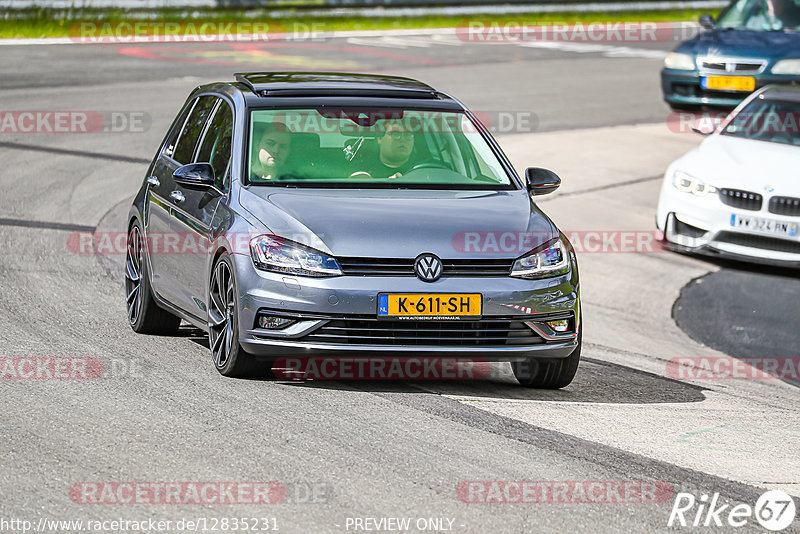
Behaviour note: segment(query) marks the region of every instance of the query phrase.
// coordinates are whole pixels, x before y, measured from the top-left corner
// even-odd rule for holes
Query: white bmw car
[[[786,86],[768,86],[756,92],[744,101],[696,148],[671,164],[665,174],[657,209],[656,224],[664,233],[668,246],[676,250],[728,257],[755,262],[791,266],[800,266],[800,139],[800,87]]]

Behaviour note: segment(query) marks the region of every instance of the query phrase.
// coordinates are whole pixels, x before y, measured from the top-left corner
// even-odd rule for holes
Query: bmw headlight
[[[676,52],[672,52],[664,59],[664,64],[665,68],[683,70],[692,70],[696,69],[694,60],[692,56],[688,54]]]
[[[534,249],[523,256],[516,260],[512,268],[511,276],[530,279],[554,276],[567,273],[570,267],[568,254],[564,245],[560,239],[554,239]]]
[[[673,186],[680,191],[693,194],[697,196],[703,196],[710,193],[716,193],[718,189],[713,186],[709,185],[702,181],[682,171],[675,171],[673,175]]]
[[[315,250],[274,235],[263,235],[253,238],[250,242],[251,255],[255,266],[262,270],[290,274],[315,277],[338,276],[343,274],[336,259]]]
[[[777,62],[772,68],[772,73],[777,74],[800,75],[800,59],[785,59]]]

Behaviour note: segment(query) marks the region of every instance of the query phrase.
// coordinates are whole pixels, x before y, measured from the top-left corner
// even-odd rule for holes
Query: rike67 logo
[[[771,490],[762,494],[753,506],[745,503],[733,504],[722,501],[718,492],[711,495],[703,494],[698,498],[691,493],[681,492],[676,495],[667,525],[671,527],[741,527],[746,525],[754,518],[764,528],[771,531],[781,531],[790,526],[794,520],[796,512],[796,506],[792,497],[780,490]]]

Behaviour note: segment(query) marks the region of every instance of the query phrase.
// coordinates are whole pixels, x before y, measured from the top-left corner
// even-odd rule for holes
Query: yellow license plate
[[[434,319],[438,318],[457,319],[475,319],[480,317],[482,312],[482,294],[378,294],[378,318]]]
[[[714,90],[739,91],[748,91],[750,92],[755,90],[755,78],[746,76],[709,76],[702,79],[702,84],[703,88]]]

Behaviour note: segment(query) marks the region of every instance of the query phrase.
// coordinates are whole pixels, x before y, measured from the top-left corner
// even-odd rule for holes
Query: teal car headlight
[[[777,62],[771,69],[773,74],[777,74],[800,75],[800,59],[785,59]]]
[[[691,55],[677,52],[672,52],[664,59],[664,64],[665,68],[681,70],[693,70],[696,68],[694,59]]]
[[[569,258],[564,245],[560,239],[554,239],[534,249],[523,256],[516,260],[512,268],[511,276],[515,277],[531,279],[555,276],[567,273],[570,269]]]
[[[250,241],[251,254],[254,265],[261,270],[312,277],[339,276],[343,274],[337,260],[311,248],[286,240],[281,237],[273,235],[262,235],[254,238]]]
[[[693,194],[697,196],[703,196],[710,193],[717,193],[717,188],[706,183],[682,171],[674,171],[672,183],[674,187],[680,191]]]

